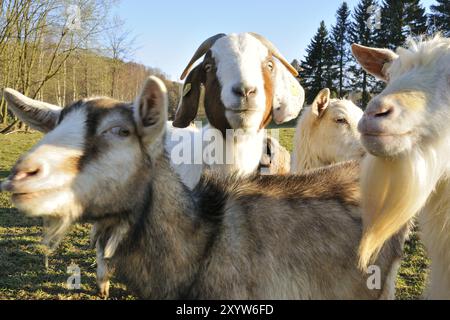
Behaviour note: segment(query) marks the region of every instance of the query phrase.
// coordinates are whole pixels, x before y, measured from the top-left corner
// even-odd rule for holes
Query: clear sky
[[[188,61],[201,42],[214,34],[251,31],[262,34],[274,43],[290,62],[295,58],[303,58],[305,49],[319,26],[321,20],[325,20],[328,27],[335,23],[335,12],[343,1],[339,0],[278,0],[274,1],[260,0],[190,0],[186,1],[172,0],[147,1],[141,0],[122,0],[115,11],[120,17],[126,21],[126,28],[132,31],[137,37],[136,44],[139,48],[134,55],[133,60],[152,67],[157,67],[170,76],[173,80],[177,80]],[[435,1],[431,0],[422,0],[422,5],[428,8]],[[360,1],[357,0],[347,0],[351,9]]]

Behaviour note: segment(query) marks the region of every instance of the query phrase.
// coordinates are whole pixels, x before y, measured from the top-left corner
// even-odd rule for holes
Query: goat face
[[[108,212],[108,218],[131,209],[131,204],[141,193],[147,191],[147,186],[143,184],[152,173],[149,163],[163,154],[162,140],[167,116],[167,99],[164,86],[159,79],[150,78],[145,85],[142,93],[134,105],[103,98],[80,101],[63,109],[49,106],[27,98],[11,89],[5,89],[5,97],[10,107],[22,120],[40,129],[45,122],[48,132],[40,142],[17,162],[9,178],[1,184],[1,190],[13,193],[12,199],[17,208],[32,216],[45,216],[66,221],[73,221],[81,218],[94,221],[102,218]]]
[[[297,81],[284,83],[285,75],[281,76],[277,74],[287,71],[282,68],[288,68],[293,74],[297,74],[273,46],[260,36],[248,33],[243,34],[219,35],[209,39],[198,49],[182,76],[183,79],[187,74],[183,95],[174,123],[175,127],[185,127],[195,118],[199,104],[201,88],[203,84],[205,91],[204,103],[207,116],[210,123],[215,127],[223,132],[227,129],[244,129],[250,131],[256,131],[266,126],[271,121],[273,106],[277,108],[280,100],[277,96],[277,91],[298,93],[296,97],[294,112],[288,113],[291,118],[293,113],[298,114],[303,103],[302,89]],[[204,61],[187,75],[193,63],[205,54]],[[276,63],[275,56],[281,61],[282,65]],[[290,86],[288,90],[284,90],[286,86]],[[291,90],[294,85],[296,90]],[[295,81],[292,75],[288,75]]]
[[[208,88],[208,79],[213,77],[218,79],[213,81],[217,81],[221,88],[220,95],[227,120],[233,129],[243,128],[246,129],[258,129],[266,124],[270,117],[272,108],[273,90],[272,75],[274,71],[275,63],[267,48],[256,39],[247,33],[240,35],[232,35],[219,39],[211,49],[211,56],[215,62],[216,73],[208,73],[207,77],[206,88]]]
[[[360,135],[357,128],[359,122],[364,112],[349,100],[330,99],[330,89],[323,89],[317,96],[312,104],[311,108],[305,116],[310,118],[305,125],[310,127],[310,138],[314,151],[310,150],[325,163],[330,163],[328,164],[361,158],[365,153],[360,141]]]
[[[389,50],[370,48],[357,45],[352,46],[354,55],[361,65],[370,73],[387,82],[387,86],[383,92],[371,100],[359,125],[363,143],[367,150],[375,156],[388,157],[393,157],[408,153],[424,144],[437,139],[448,126],[450,97],[448,93],[450,88],[449,80],[450,74],[450,40],[438,37],[427,41],[417,42],[412,41],[408,49],[399,48],[396,53]]]

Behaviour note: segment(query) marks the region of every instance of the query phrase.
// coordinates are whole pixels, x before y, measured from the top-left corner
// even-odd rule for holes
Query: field
[[[42,227],[42,221],[35,219],[29,219],[20,214],[11,205],[8,194],[0,194],[0,299],[97,299],[95,280],[95,252],[90,248],[89,237],[90,225],[77,225],[65,239],[58,249],[50,256],[48,271],[44,265],[44,250],[40,244]],[[397,283],[397,299],[418,299],[422,295],[426,278],[427,260],[424,256],[424,251],[415,232],[406,246],[405,258],[402,264]],[[0,181],[9,175],[11,167],[22,153],[30,148],[41,137],[38,133],[16,135],[0,136]],[[73,263],[81,268],[81,290],[67,290],[66,282],[69,276],[66,269]],[[135,299],[124,286],[112,280],[111,299]],[[286,126],[280,130],[280,142],[290,150],[294,130]]]

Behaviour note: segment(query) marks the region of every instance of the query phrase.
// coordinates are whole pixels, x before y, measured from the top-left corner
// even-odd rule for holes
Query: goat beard
[[[407,154],[392,159],[380,158],[368,154],[362,163],[361,184],[363,213],[363,235],[359,249],[359,267],[364,270],[374,261],[382,248],[383,244],[408,224],[417,213],[423,208],[434,189],[440,177],[440,167],[435,150],[414,150]]]
[[[72,219],[64,218],[51,218],[47,217],[43,219],[43,239],[42,244],[48,249],[49,253],[53,252],[59,245],[73,223]]]

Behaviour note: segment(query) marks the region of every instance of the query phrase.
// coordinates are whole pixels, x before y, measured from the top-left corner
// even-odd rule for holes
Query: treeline
[[[179,97],[179,84],[168,80],[160,70],[144,66],[130,61],[133,53],[134,42],[131,33],[123,29],[123,23],[111,14],[111,8],[116,4],[115,0],[0,0],[0,88],[11,87],[33,98],[64,106],[75,100],[90,96],[110,96],[121,100],[130,101],[135,97],[145,78],[152,74],[157,75],[164,79],[168,87],[171,107],[175,107]],[[0,104],[0,132],[7,133],[12,131],[25,129],[9,110],[2,97]]]
[[[306,55],[300,63],[296,60],[292,61],[294,65],[300,66],[305,70],[301,72],[301,81],[307,91],[307,100],[309,104],[323,87],[329,87],[335,97],[345,97],[351,95],[352,100],[357,100],[364,109],[372,95],[382,90],[383,84],[367,74],[354,60],[351,54],[350,45],[356,43],[368,46],[373,46],[394,49],[402,45],[409,36],[415,36],[425,34],[433,34],[439,30],[444,36],[450,36],[450,0],[437,0],[435,4],[431,6],[429,15],[419,0],[361,0],[352,11],[344,1],[337,11],[335,24],[328,29],[324,21],[321,22],[318,30],[306,50]]]

